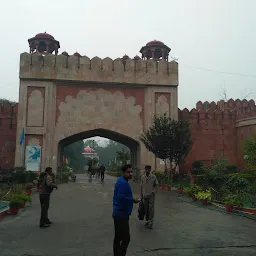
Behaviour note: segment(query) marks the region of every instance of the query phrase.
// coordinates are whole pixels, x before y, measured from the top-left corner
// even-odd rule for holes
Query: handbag
[[[139,220],[144,220],[145,214],[145,209],[144,204],[142,199],[139,204],[138,211],[138,216]]]

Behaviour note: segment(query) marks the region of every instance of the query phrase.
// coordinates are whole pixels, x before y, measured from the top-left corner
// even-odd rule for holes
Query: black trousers
[[[40,224],[41,225],[43,225],[47,223],[48,221],[49,223],[48,212],[50,200],[50,194],[40,194],[41,213]]]
[[[104,178],[104,172],[101,172],[100,176],[101,174],[101,179],[103,182]]]
[[[129,218],[124,218],[114,217],[114,222],[115,234],[113,246],[114,256],[125,256],[127,251],[128,246],[130,241],[130,233],[129,222]]]

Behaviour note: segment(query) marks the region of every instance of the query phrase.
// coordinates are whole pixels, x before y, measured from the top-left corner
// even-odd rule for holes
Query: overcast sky
[[[81,55],[117,58],[126,54],[132,57],[139,53],[140,48],[152,39],[161,40],[172,49],[171,54],[174,58],[179,58],[179,108],[193,108],[198,100],[219,101],[221,90],[225,87],[229,98],[240,98],[251,91],[250,98],[254,98],[256,92],[254,88],[256,80],[256,72],[255,68],[256,54],[255,48],[256,44],[256,0],[250,0],[131,0],[127,1],[117,0],[95,0],[91,1],[83,0],[45,0],[41,1],[25,0],[11,0],[1,2],[0,26],[1,30],[1,70],[0,98],[7,98],[13,100],[18,100],[19,78],[18,80],[19,58],[20,53],[29,51],[27,39],[38,33],[46,31],[54,36],[60,43],[61,47],[60,52],[65,51],[71,54],[78,51]],[[217,72],[209,72],[201,69],[215,70]],[[223,74],[222,72],[234,73],[238,75]]]

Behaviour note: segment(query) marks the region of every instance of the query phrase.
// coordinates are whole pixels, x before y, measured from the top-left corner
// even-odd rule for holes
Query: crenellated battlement
[[[231,99],[227,101],[222,100],[217,102],[218,103],[213,102],[209,103],[208,101],[202,102],[201,101],[197,102],[196,106],[196,110],[200,110],[209,111],[209,110],[213,111],[218,110],[222,112],[224,111],[229,112],[235,113],[237,119],[250,117],[255,116],[256,116],[256,108],[255,101],[251,99],[252,100],[241,100],[239,99],[235,100]]]
[[[237,116],[237,115],[236,111],[228,110],[220,111],[222,110],[216,109],[214,110],[210,109],[206,110],[202,109],[197,110],[195,108],[189,111],[186,107],[185,109],[181,110],[182,109],[178,109],[178,115],[180,120],[192,120],[190,119],[197,120],[199,124],[201,122],[199,121],[208,120],[206,119],[213,120],[236,120]]]
[[[123,83],[137,84],[178,86],[178,63],[175,61],[168,62],[164,60],[157,61],[153,60],[130,59],[124,60],[119,58],[114,60],[108,57],[103,59],[96,57],[91,59],[86,56],[81,56],[77,54],[70,56],[65,54],[57,55],[47,54],[47,55],[23,53],[20,56],[20,78],[23,79],[67,80],[100,82]]]
[[[206,110],[211,109],[213,110],[218,109],[223,111],[224,110],[238,110],[247,108],[254,111],[256,108],[255,101],[251,99],[249,101],[245,99],[243,100],[238,99],[234,100],[233,99],[229,99],[228,101],[221,100],[216,103],[214,102],[209,103],[208,101],[203,102],[203,103],[200,101],[197,102],[196,107],[197,110],[202,109]]]

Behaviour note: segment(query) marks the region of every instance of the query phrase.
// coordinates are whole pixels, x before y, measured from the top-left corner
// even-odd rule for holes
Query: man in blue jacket
[[[120,177],[115,184],[113,200],[113,214],[115,231],[114,244],[113,243],[114,256],[125,256],[130,240],[129,217],[131,215],[133,207],[133,203],[139,203],[141,199],[134,199],[129,181],[132,177],[132,166],[129,164],[127,164],[122,167],[123,176]]]

